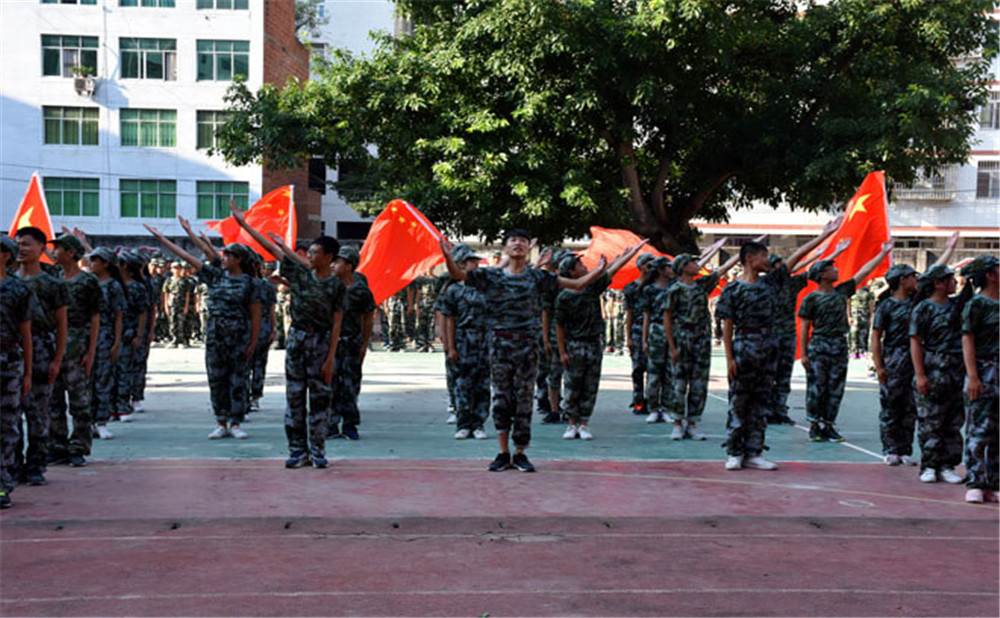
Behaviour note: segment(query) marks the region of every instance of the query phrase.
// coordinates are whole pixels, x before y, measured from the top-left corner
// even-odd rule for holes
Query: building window
[[[160,147],[176,147],[176,110],[121,109],[121,146]]]
[[[197,9],[213,9],[236,10],[248,10],[248,0],[197,0]]]
[[[1000,198],[1000,161],[979,161],[977,171],[977,180],[976,199],[991,199]]]
[[[981,129],[993,130],[1000,129],[1000,91],[990,91],[988,94],[989,98],[986,104],[979,108],[979,120]]]
[[[197,143],[196,147],[199,149],[207,149],[216,147],[216,131],[230,116],[230,112],[214,111],[197,111]]]
[[[197,80],[202,81],[231,81],[235,75],[249,76],[249,41],[200,40],[197,42],[198,70]]]
[[[124,179],[120,181],[121,217],[164,218],[173,218],[176,214],[176,181],[170,180],[129,180]]]
[[[119,6],[124,7],[138,7],[136,6],[147,7],[172,8],[175,6],[175,0],[119,0]]]
[[[44,76],[55,76],[70,77],[74,76],[74,68],[87,68],[90,75],[96,74],[98,37],[50,35],[42,35],[42,63]]]
[[[42,4],[69,4],[92,5],[96,5],[97,0],[42,0]]]
[[[120,38],[121,64],[121,77],[126,78],[170,80],[176,80],[176,40],[169,39]]]
[[[64,216],[99,216],[99,178],[44,177],[43,185],[46,201],[51,215]]]
[[[98,145],[99,108],[63,107],[57,107],[43,106],[44,144],[87,145]]]
[[[248,207],[249,183],[243,182],[197,181],[197,218],[202,219],[221,219],[230,216],[229,200],[233,200],[238,208],[245,211]]]

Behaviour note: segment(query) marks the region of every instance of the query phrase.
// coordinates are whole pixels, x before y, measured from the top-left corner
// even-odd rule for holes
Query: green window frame
[[[176,130],[177,114],[176,110],[147,109],[133,109],[128,108],[120,110],[120,127],[121,147],[154,147],[169,148],[176,147]]]
[[[50,144],[96,146],[99,142],[99,108],[43,106],[43,144]]]
[[[58,177],[51,177],[45,176],[43,180],[43,188],[50,214],[57,216],[81,216],[96,217],[100,215],[100,209],[99,205],[100,181],[96,178]]]
[[[231,81],[235,75],[242,75],[246,78],[249,77],[249,41],[225,40],[197,40],[197,81]]]
[[[41,34],[43,76],[50,76],[73,77],[73,67],[90,67],[92,75],[97,73],[98,53],[98,37],[69,35],[51,35]]]
[[[197,140],[196,149],[209,149],[216,147],[216,132],[219,126],[225,122],[230,116],[230,112],[199,110],[197,113]]]
[[[249,182],[219,181],[197,181],[197,219],[222,219],[230,216],[229,201],[233,200],[238,208],[243,211],[247,210],[249,203]]]
[[[176,180],[138,179],[121,179],[120,184],[120,197],[121,201],[120,210],[121,216],[125,218],[174,218],[176,214]]]
[[[247,10],[249,0],[197,0],[196,9],[246,10]]]
[[[176,39],[119,38],[121,74],[122,79],[153,79],[169,81],[177,80],[176,70],[177,64]]]
[[[41,0],[43,4],[69,4],[92,5],[96,5],[97,0]]]
[[[175,8],[175,0],[119,0],[119,6],[124,7],[136,7],[140,6],[142,7],[165,8]]]

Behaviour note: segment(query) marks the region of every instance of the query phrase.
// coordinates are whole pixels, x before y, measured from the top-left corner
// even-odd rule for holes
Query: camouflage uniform
[[[500,433],[511,432],[511,438],[516,447],[523,448],[529,444],[531,435],[532,395],[537,369],[537,343],[542,297],[546,294],[551,294],[559,287],[556,274],[528,267],[522,274],[511,275],[499,268],[481,268],[467,273],[466,285],[480,290],[485,299],[490,327],[490,362],[492,398],[491,408],[496,431]]]
[[[102,301],[101,323],[91,376],[91,410],[94,422],[98,424],[106,424],[115,410],[115,365],[112,361],[111,355],[115,334],[115,314],[124,311],[126,306],[124,292],[117,280],[109,279],[101,283]],[[125,343],[124,339],[119,345],[120,352]]]
[[[198,309],[196,313],[192,308],[187,315],[185,330],[189,337],[197,337],[203,339],[203,335],[207,330],[209,315],[208,288],[204,283],[194,285],[194,289],[192,293],[192,303],[197,302]]]
[[[645,311],[643,304],[643,296],[641,292],[641,280],[636,280],[626,285],[623,291],[625,307],[631,310],[633,321],[629,335],[631,346],[631,353],[632,403],[633,407],[645,404],[645,374],[648,361],[642,347],[642,336],[643,318]]]
[[[258,279],[256,287],[261,310],[260,330],[257,343],[252,360],[250,387],[250,396],[254,399],[262,398],[267,364],[270,347],[270,339],[272,328],[278,328],[271,323],[271,308],[277,304],[277,292],[273,283],[266,279]],[[277,322],[277,313],[274,318]]]
[[[563,290],[557,295],[554,314],[555,322],[563,328],[565,345],[569,361],[564,377],[564,407],[569,418],[575,424],[587,424],[594,411],[599,386],[604,345],[605,322],[602,317],[601,297],[612,281],[607,274],[603,274],[582,291]]]
[[[711,316],[708,310],[708,296],[718,284],[719,275],[714,273],[697,279],[689,286],[679,281],[668,288],[662,304],[663,311],[670,311],[672,319],[672,333],[678,353],[677,362],[672,366],[673,382],[672,407],[669,411],[673,421],[685,421],[694,424],[699,424],[707,399],[711,360]]]
[[[132,342],[137,335],[138,325],[141,316],[148,313],[149,305],[149,299],[143,284],[137,280],[126,283],[127,300],[126,307],[122,315],[122,338],[117,365],[116,378],[116,393],[115,402],[117,414],[132,414],[132,409],[134,376],[138,370],[137,359],[137,350],[132,347]]]
[[[882,338],[882,362],[886,376],[885,384],[879,384],[881,410],[879,415],[880,433],[883,454],[894,454],[900,456],[911,456],[917,416],[913,390],[914,371],[910,349],[909,327],[913,304],[910,298],[902,301],[888,296],[877,304],[871,327],[880,330]]]
[[[436,279],[431,277],[419,277],[416,282],[419,293],[419,302],[417,307],[416,339],[417,348],[428,348],[432,345],[435,338],[435,321],[434,308],[436,300],[438,287]]]
[[[140,290],[145,293],[147,300],[147,321],[144,331],[141,335],[140,345],[135,352],[133,363],[133,370],[132,401],[139,402],[144,401],[144,394],[147,378],[148,359],[150,351],[150,347],[148,335],[153,325],[153,313],[156,309],[156,300],[152,286],[146,279],[141,284]]]
[[[854,278],[837,285],[831,293],[814,291],[806,296],[800,306],[798,316],[802,319],[812,321],[812,331],[807,350],[809,365],[807,372],[807,391],[806,404],[807,420],[812,423],[835,424],[845,389],[849,356],[846,336],[850,328],[847,321],[848,300],[854,295],[856,288]]]
[[[168,341],[171,337],[169,318],[163,310],[161,305],[161,309],[157,314],[154,330],[154,341]],[[162,299],[166,283],[170,280],[167,275],[161,273],[152,276],[151,279],[156,297],[161,300],[159,302],[162,306]]]
[[[406,338],[406,287],[398,292],[387,300],[389,328],[389,348],[393,351],[399,351],[405,348]]]
[[[551,291],[542,294],[541,301],[543,310],[548,312],[549,326],[548,336],[550,345],[550,353],[545,355],[544,340],[538,353],[540,372],[545,374],[545,397],[548,401],[548,388],[558,392],[562,389],[564,369],[561,362],[557,342],[556,319],[554,314],[555,304],[559,289],[554,287]],[[551,408],[551,401],[547,407]]]
[[[874,301],[874,296],[867,286],[860,288],[851,300],[850,307],[852,322],[850,329],[851,353],[857,355],[869,352],[870,327],[872,314],[872,305]]]
[[[24,372],[20,326],[29,321],[38,313],[39,308],[31,290],[15,277],[8,277],[0,282],[0,447],[2,451],[0,462],[0,488],[10,493],[13,489],[16,460],[21,441],[21,396]]]
[[[405,334],[405,341],[416,342],[416,329],[418,309],[416,305],[417,301],[417,297],[418,285],[415,279],[404,290],[404,298],[406,310],[404,314]],[[410,294],[410,299],[406,298],[405,290],[409,290]]]
[[[624,296],[623,291],[617,290],[613,290],[615,300],[614,304],[615,330],[614,328],[616,344],[615,348],[619,355],[623,354],[624,350],[627,346],[627,334],[625,331],[625,313]]]
[[[275,323],[276,335],[275,345],[276,349],[283,350],[286,346],[286,338],[288,317],[288,308],[290,297],[288,290],[282,286],[276,291]]]
[[[91,383],[85,372],[82,362],[90,343],[92,317],[101,313],[103,300],[100,282],[93,274],[82,272],[70,280],[64,280],[69,296],[69,302],[67,306],[68,330],[66,347],[60,372],[54,384],[49,406],[50,418],[49,453],[57,457],[77,455],[81,456],[90,455],[92,435],[92,408],[90,399]],[[68,397],[69,412],[73,420],[73,430],[70,436],[66,415]]]
[[[782,264],[752,285],[736,279],[723,289],[716,307],[716,316],[724,320],[729,319],[733,321],[733,359],[737,368],[737,376],[729,385],[729,405],[727,425],[727,455],[749,458],[760,455],[765,448],[767,394],[773,387],[777,356],[776,339],[772,329],[774,316],[777,312],[781,290],[788,282],[788,271]]]
[[[455,405],[457,417],[457,428],[472,431],[483,426],[489,415],[490,397],[488,336],[485,301],[481,291],[462,283],[453,283],[446,288],[439,297],[441,315],[455,319],[455,347],[458,354],[458,360],[453,371],[454,375]]]
[[[33,347],[32,386],[28,396],[21,400],[21,414],[27,425],[27,452],[22,455],[23,439],[15,450],[15,469],[26,474],[42,473],[46,470],[49,432],[49,402],[52,388],[48,381],[48,371],[56,350],[56,310],[67,306],[69,299],[66,283],[44,271],[38,275],[18,278],[34,293],[39,308],[32,320],[32,343]]]
[[[962,331],[975,336],[976,367],[983,389],[976,401],[966,401],[966,411],[968,419],[965,459],[967,472],[967,487],[995,492],[1000,490],[1000,461],[997,450],[1000,445],[998,422],[1000,415],[1000,318],[1000,303],[982,294],[977,294],[965,304],[962,314]]]
[[[768,419],[773,421],[787,418],[789,413],[787,402],[791,391],[790,385],[796,357],[797,336],[795,316],[799,293],[808,285],[808,279],[805,273],[789,276],[789,281],[781,290],[776,305],[776,314],[773,321],[777,350],[777,361],[774,388],[768,393]]]
[[[331,404],[332,386],[322,380],[322,367],[329,353],[333,314],[345,308],[345,290],[343,285],[334,275],[319,280],[314,272],[286,256],[281,262],[280,273],[289,283],[291,298],[289,309],[291,317],[291,327],[286,338],[286,397],[285,430],[290,452],[295,455],[309,450],[313,455],[325,456],[325,445]]]
[[[453,364],[446,353],[445,356],[446,382],[449,404],[449,410],[455,413],[457,419],[457,406],[456,381],[457,365]],[[443,302],[451,286],[456,285],[456,281],[449,278],[444,284],[439,292],[435,305],[435,313],[443,313]]]
[[[647,395],[649,410],[666,415],[674,408],[673,397],[673,377],[672,366],[667,357],[668,351],[663,326],[663,309],[665,295],[677,279],[673,279],[667,286],[661,288],[654,284],[647,285],[642,290],[643,298],[642,305],[649,318],[647,368]]]
[[[915,396],[918,415],[918,438],[921,449],[921,470],[951,468],[961,463],[963,448],[961,430],[964,419],[963,392],[964,363],[962,353],[961,330],[958,301],[950,297],[945,304],[939,305],[930,299],[926,299],[917,304],[912,313],[909,332],[911,337],[917,336],[921,338],[924,355],[924,370],[929,382],[929,394],[925,396],[917,392]]]
[[[195,313],[195,303],[194,294],[195,283],[190,277],[176,277],[168,280],[164,286],[164,291],[169,294],[169,328],[173,344],[186,346],[189,344],[188,315],[184,312],[187,306],[187,313]]]
[[[331,412],[329,422],[331,429],[343,422],[344,430],[355,428],[361,423],[357,399],[360,389],[362,365],[361,356],[364,339],[362,328],[363,316],[374,313],[375,307],[374,298],[371,291],[364,281],[355,276],[355,282],[345,290],[345,305],[340,335],[336,352],[334,383]]]

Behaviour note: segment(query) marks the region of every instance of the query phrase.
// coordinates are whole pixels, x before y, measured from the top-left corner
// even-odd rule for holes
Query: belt
[[[767,335],[771,334],[772,330],[771,328],[754,328],[744,327],[737,330],[738,334],[751,335]]]
[[[502,339],[518,341],[527,341],[536,338],[536,333],[528,333],[512,331],[493,331],[493,336]]]

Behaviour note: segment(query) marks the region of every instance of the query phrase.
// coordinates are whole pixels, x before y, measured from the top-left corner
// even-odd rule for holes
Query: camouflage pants
[[[667,414],[673,408],[673,375],[671,363],[667,360],[667,345],[662,325],[658,325],[654,322],[651,326],[648,334],[649,350],[647,361],[647,397],[649,410]]]
[[[99,333],[91,375],[91,412],[94,422],[98,424],[106,424],[114,410],[115,400],[115,365],[111,359],[111,351],[114,341],[114,329],[102,328]]]
[[[435,314],[433,304],[427,304],[422,302],[419,307],[417,318],[415,338],[418,347],[429,346],[433,344],[435,337]]]
[[[540,357],[539,364],[546,364],[546,387],[560,392],[563,382],[564,369],[562,365],[555,336],[550,341],[552,352],[548,355],[544,357],[544,349]]]
[[[765,334],[740,334],[734,335],[733,352],[737,373],[735,380],[731,380],[729,386],[729,404],[727,424],[727,455],[753,457],[761,454],[765,448],[767,393],[772,389],[776,364],[776,348],[773,336]]]
[[[901,346],[897,348],[883,348],[883,364],[886,374],[886,382],[879,385],[881,410],[879,417],[882,454],[911,455],[917,416],[915,404],[913,383],[914,373],[909,346]]]
[[[179,345],[188,345],[190,335],[188,327],[190,321],[187,315],[183,311],[183,307],[171,307],[169,319],[170,331],[171,338],[173,343]]]
[[[808,422],[835,423],[844,393],[846,382],[849,355],[846,340],[842,337],[827,337],[813,336],[809,341],[807,353],[810,365],[807,374],[806,413]]]
[[[456,367],[448,358],[447,354],[445,354],[446,384],[448,395],[449,409],[455,411],[457,410],[456,390],[455,379]]]
[[[333,385],[324,383],[322,376],[322,367],[329,353],[330,343],[330,332],[309,332],[293,327],[289,332],[286,340],[287,346],[285,363],[286,383],[286,409],[284,422],[287,441],[290,452],[305,451],[311,445],[311,451],[321,455],[325,454],[325,442],[328,426]]]
[[[601,339],[587,341],[569,340],[565,342],[566,350],[569,357],[569,364],[564,373],[564,406],[567,414],[574,423],[587,424],[594,411],[600,382],[604,343]]]
[[[188,339],[199,339],[203,341],[207,330],[208,312],[196,312],[192,310],[185,315],[185,334]]]
[[[405,347],[406,335],[406,320],[405,303],[402,301],[393,297],[389,299],[388,303],[389,311],[388,319],[389,323],[389,346],[391,350],[396,351],[403,349]]]
[[[490,350],[491,406],[496,432],[501,433],[511,432],[511,438],[516,447],[524,449],[530,442],[531,434],[532,396],[538,361],[535,337],[509,339],[495,332],[491,337]]]
[[[415,306],[412,311],[406,311],[404,315],[405,337],[408,340],[415,340],[416,333],[417,311]]]
[[[619,329],[619,317],[616,315],[609,315],[605,324],[605,332],[604,336],[608,347],[617,349],[622,346],[622,341],[618,339]]]
[[[0,352],[0,456],[0,488],[10,492],[14,487],[13,476],[15,469],[16,454],[21,440],[20,432],[21,428],[20,417],[21,392],[23,381],[23,361],[20,348],[14,347]]]
[[[234,327],[228,328],[220,326],[219,321],[209,325],[205,351],[206,366],[211,404],[217,422],[222,423],[241,424],[245,418],[248,403],[249,367],[245,356],[249,338],[247,331]]]
[[[91,430],[92,419],[90,401],[91,383],[85,373],[82,361],[85,351],[85,346],[89,346],[89,329],[71,329],[68,339],[74,343],[67,343],[67,351],[62,362],[60,372],[53,386],[49,407],[50,418],[49,451],[54,453],[85,456],[90,454],[92,437]],[[67,399],[69,413],[73,421],[73,429],[70,435],[67,419]]]
[[[614,346],[617,352],[618,351],[627,346],[625,327],[625,314],[618,314],[615,316],[614,329]]]
[[[539,336],[537,344],[537,350],[538,358],[542,360],[539,362],[536,377],[535,404],[535,410],[540,414],[546,414],[551,411],[551,407],[548,395],[547,376],[548,378],[548,363],[544,362],[547,357],[545,351],[543,338]]]
[[[456,348],[458,355],[457,366],[454,373],[457,420],[457,428],[472,430],[483,427],[489,415],[490,407],[490,396],[489,355],[486,331],[477,329],[456,329]]]
[[[384,308],[380,307],[378,311],[380,323],[380,331],[381,341],[383,345],[383,348],[388,349],[390,346],[390,332],[391,332],[389,320],[388,306]]]
[[[768,415],[788,416],[789,411],[787,401],[791,390],[790,383],[795,361],[797,340],[795,332],[779,332],[776,336],[776,371],[774,383],[774,388],[770,391],[768,399]]]
[[[961,432],[964,419],[963,390],[964,365],[961,353],[945,354],[925,352],[924,360],[925,372],[929,381],[929,392],[927,396],[916,393],[915,397],[918,416],[918,438],[921,449],[921,469],[938,469],[957,466],[962,461],[963,443]]]
[[[967,487],[997,492],[1000,488],[1000,461],[997,450],[1000,445],[1000,422],[1000,398],[998,394],[1000,388],[1000,363],[996,360],[976,360],[977,369],[982,385],[982,392],[975,402],[966,401],[967,422],[965,459],[968,476]]]
[[[134,330],[122,331],[122,339],[115,374],[115,411],[120,414],[131,414],[132,393],[133,375],[136,371],[135,362],[136,353],[132,346],[132,342],[134,338]]]
[[[132,384],[132,401],[144,401],[144,395],[147,378],[148,360],[150,352],[150,346],[145,336],[144,336],[140,345],[135,352],[133,361]]]
[[[851,327],[850,337],[851,343],[851,352],[855,354],[867,353],[869,349],[870,327],[870,318],[865,314],[864,316],[853,316],[853,323]]]
[[[27,397],[21,399],[20,414],[27,426],[27,432],[21,432],[22,437],[15,450],[15,469],[26,473],[43,472],[47,469],[48,438],[49,434],[49,402],[52,388],[48,381],[48,370],[55,354],[55,334],[50,334],[43,336],[33,336],[32,387]],[[27,450],[25,454],[23,435],[27,435]]]
[[[253,398],[258,399],[263,396],[264,383],[266,376],[266,370],[270,347],[270,335],[271,329],[269,323],[263,323],[256,348],[251,362],[250,395]]]
[[[339,426],[342,421],[345,427],[357,427],[360,423],[360,414],[357,403],[357,398],[361,377],[361,337],[340,337],[335,357],[335,372],[331,403],[331,411],[329,421],[330,427]]]
[[[169,318],[162,311],[158,313],[155,323],[154,335],[155,341],[165,341],[171,338]]]
[[[634,325],[630,334],[631,348],[630,354],[631,358],[632,400],[632,405],[645,404],[645,376],[648,364],[648,360],[642,348],[642,324]]]
[[[285,348],[286,335],[285,322],[285,311],[282,304],[279,302],[275,307],[275,347],[280,350]]]
[[[675,344],[678,349],[678,360],[672,366],[673,380],[673,390],[672,401],[674,405],[670,410],[670,415],[673,421],[686,420],[691,423],[696,424],[700,422],[707,400],[711,360],[711,336],[706,327],[704,332],[694,332],[681,330],[675,331]]]

